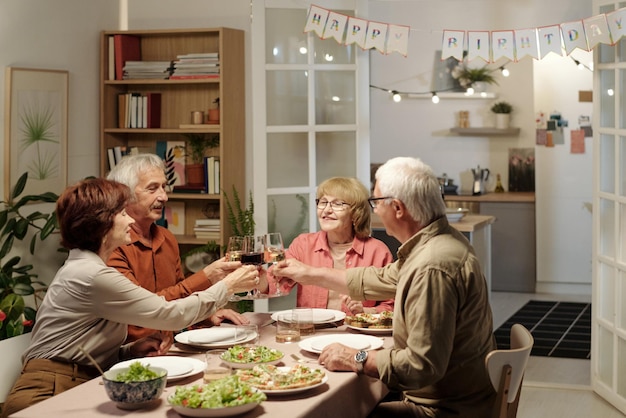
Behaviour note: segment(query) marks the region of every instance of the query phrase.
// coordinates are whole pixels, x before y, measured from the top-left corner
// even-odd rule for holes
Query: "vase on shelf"
[[[499,129],[508,129],[510,126],[510,114],[506,113],[500,113],[496,114],[496,128]]]

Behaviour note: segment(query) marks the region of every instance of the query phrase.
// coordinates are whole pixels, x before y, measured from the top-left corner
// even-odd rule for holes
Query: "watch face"
[[[358,351],[355,356],[355,360],[360,363],[364,363],[367,358],[367,352],[362,350],[360,351]]]

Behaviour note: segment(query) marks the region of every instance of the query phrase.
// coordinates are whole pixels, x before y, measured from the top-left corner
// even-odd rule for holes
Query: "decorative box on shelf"
[[[451,133],[462,136],[517,136],[520,132],[520,128],[514,128],[500,129],[492,127],[476,127],[462,128],[456,127],[449,129]]]

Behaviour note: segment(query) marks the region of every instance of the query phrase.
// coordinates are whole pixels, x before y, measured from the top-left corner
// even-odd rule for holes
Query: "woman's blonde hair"
[[[370,236],[371,228],[370,224],[371,220],[371,213],[368,201],[369,191],[358,179],[349,177],[332,177],[322,182],[318,186],[316,195],[318,199],[325,195],[330,195],[349,204],[350,212],[355,236],[362,239]]]

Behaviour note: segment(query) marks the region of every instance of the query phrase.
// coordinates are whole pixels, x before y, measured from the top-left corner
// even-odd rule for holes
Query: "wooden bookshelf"
[[[157,141],[185,141],[185,134],[209,133],[218,134],[220,138],[220,148],[209,150],[206,154],[218,156],[220,160],[220,188],[232,198],[233,185],[241,196],[246,196],[245,183],[245,98],[244,31],[226,28],[207,29],[105,31],[101,32],[100,101],[100,173],[105,176],[109,169],[107,154],[108,149],[116,146],[137,147],[141,150],[154,149]],[[212,78],[180,80],[158,79],[143,79],[122,80],[110,79],[109,68],[109,38],[117,34],[137,35],[141,40],[141,60],[172,61],[180,54],[218,52],[220,75]],[[129,92],[161,92],[161,128],[134,128],[122,129],[118,127],[118,94]],[[221,194],[206,194],[170,193],[169,198],[174,201],[185,201],[185,233],[177,236],[181,245],[197,245],[207,243],[195,237],[193,231],[195,219],[206,217],[203,213],[208,206],[216,208],[222,221],[219,245],[223,244],[232,233],[227,217],[226,206]],[[207,114],[216,98],[220,99],[220,124],[197,128],[181,129],[181,125],[191,124],[191,111],[203,110]]]

